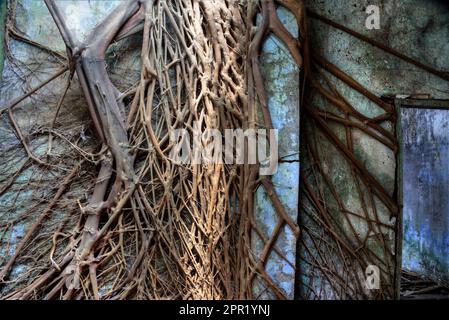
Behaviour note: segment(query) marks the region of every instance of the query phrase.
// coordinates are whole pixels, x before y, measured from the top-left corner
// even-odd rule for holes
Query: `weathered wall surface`
[[[409,0],[405,1],[384,0],[373,3],[369,1],[319,1],[309,0],[306,5],[317,13],[365,35],[437,69],[449,71],[449,61],[446,57],[449,50],[449,7],[442,1]],[[374,196],[374,204],[369,204],[368,191],[365,187],[360,192],[346,160],[322,135],[317,134],[316,143],[323,167],[335,186],[337,194],[348,210],[361,216],[342,212],[331,191],[324,186],[321,191],[325,200],[323,204],[341,227],[339,234],[354,246],[359,255],[368,251],[371,263],[381,268],[381,289],[391,291],[394,283],[396,217]],[[434,98],[449,99],[449,83],[382,51],[356,38],[314,19],[309,19],[309,36],[313,52],[318,52],[378,97],[390,94],[396,95],[427,94]],[[338,256],[340,249],[320,243],[322,230],[317,230],[316,225],[306,214],[311,208],[307,206],[301,213],[302,225],[311,229],[310,234],[305,236],[298,250],[300,256],[298,284],[298,298],[347,298],[352,296],[334,288],[344,283],[349,283],[346,265],[355,259]],[[353,129],[354,153],[357,158],[387,191],[392,198],[396,197],[395,186],[396,156],[395,152],[359,130]],[[370,119],[385,113],[382,109],[331,75],[327,74],[331,82],[345,99],[357,110]],[[366,7],[372,3],[380,6],[380,30],[367,30],[365,26]],[[345,130],[341,125],[331,124],[332,131],[336,133],[342,142],[346,143]],[[317,99],[314,103],[323,110],[337,112],[329,101]],[[317,270],[316,265],[321,259],[331,266],[328,276]],[[384,121],[380,124],[394,136],[394,122]],[[306,157],[301,160],[305,172],[311,168],[311,160]],[[359,275],[362,286],[365,275],[360,268]],[[369,296],[375,296],[378,290],[364,292]],[[331,252],[328,257],[319,256],[325,252]],[[379,219],[381,224],[368,222]],[[312,247],[322,249],[309,252]],[[357,237],[364,240],[360,246]]]
[[[432,110],[408,108],[401,110],[401,118],[403,149],[403,159],[404,203],[403,216],[404,234],[402,260],[403,268],[423,274],[437,280],[449,281],[449,144],[449,110]]]
[[[6,4],[6,0],[1,0],[0,3],[0,53],[0,81],[1,79],[1,75],[3,70],[4,54],[4,33],[6,14],[6,8],[7,8]]]
[[[293,220],[297,221],[298,210],[299,182],[299,90],[299,69],[285,47],[275,36],[271,35],[265,41],[261,57],[261,61],[266,88],[269,95],[269,106],[274,128],[278,130],[279,149],[278,156],[281,161],[278,166],[277,172],[272,178],[275,189],[288,214]],[[285,223],[278,231],[276,227],[280,219],[274,209],[269,198],[264,189],[260,187],[257,191],[255,197],[255,221],[257,226],[262,233],[262,237],[254,232],[252,237],[254,254],[258,257],[264,250],[264,244],[272,237],[276,238],[273,249],[266,260],[265,269],[275,285],[282,291],[286,298],[293,299],[294,293],[296,250],[296,238],[289,226]],[[279,8],[278,13],[282,22],[294,36],[298,35],[296,21],[291,13],[283,8]],[[272,299],[276,297],[261,279],[255,278],[254,293],[255,297]]]

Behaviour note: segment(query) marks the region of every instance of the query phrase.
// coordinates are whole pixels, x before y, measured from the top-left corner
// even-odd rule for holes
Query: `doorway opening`
[[[401,210],[398,223],[397,252],[397,297],[401,299],[449,299],[449,100],[396,99],[395,103],[398,114],[398,134],[400,149],[398,159],[398,198]]]

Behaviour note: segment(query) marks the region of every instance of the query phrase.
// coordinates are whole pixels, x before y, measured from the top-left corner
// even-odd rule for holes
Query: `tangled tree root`
[[[78,43],[53,0],[45,0],[47,6],[67,47],[68,66],[3,109],[12,114],[13,107],[68,70],[78,78],[97,134],[103,145],[100,152],[99,171],[89,203],[79,206],[81,215],[75,229],[69,232],[62,227],[51,236],[50,260],[47,268],[30,279],[27,284],[6,295],[9,299],[52,298],[73,299],[177,298],[212,299],[251,298],[253,274],[260,272],[271,286],[276,287],[264,272],[263,261],[258,264],[250,252],[250,231],[252,227],[253,193],[258,184],[258,165],[192,164],[174,163],[168,156],[174,147],[169,135],[176,129],[186,129],[193,133],[194,122],[201,130],[243,128],[272,127],[257,56],[268,30],[263,26],[254,34],[249,26],[253,25],[258,8],[254,5],[242,6],[235,0],[191,1],[137,0],[124,2],[95,27],[83,43]],[[142,69],[139,83],[122,94],[112,83],[106,70],[105,53],[111,42],[120,40],[142,30],[143,34],[141,53]],[[260,8],[270,21],[267,26],[286,41],[297,62],[302,62],[297,42],[278,21],[272,1],[262,1]],[[31,228],[1,272],[1,279],[6,280],[15,262],[47,216],[45,210]],[[263,183],[281,216],[281,223],[287,223],[298,233],[297,224],[286,215],[270,181],[264,178]],[[69,185],[80,164],[69,174],[49,205],[49,211]],[[256,117],[259,102],[263,110],[265,124],[258,124]],[[69,237],[65,249],[58,239]],[[211,139],[202,137],[203,147],[207,147]],[[41,165],[46,165],[29,151],[29,155]],[[275,290],[279,298],[283,297],[282,291]],[[58,110],[64,97],[65,91],[58,104]],[[248,53],[245,43],[251,42]]]

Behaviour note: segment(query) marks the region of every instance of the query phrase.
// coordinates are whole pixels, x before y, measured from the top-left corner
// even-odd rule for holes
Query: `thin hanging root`
[[[54,127],[61,108],[67,93],[70,87],[72,80],[72,75],[71,73],[68,77],[66,85],[62,94],[57,102],[55,114],[50,128],[49,139],[48,144],[47,155],[51,153],[52,147],[53,136],[51,132],[52,131]]]
[[[0,108],[0,116],[4,111],[8,111],[8,112],[21,102],[38,91],[57,78],[62,75],[67,71],[68,71],[68,67],[64,67],[57,72],[48,79],[41,83],[41,84],[30,90],[26,93],[10,102],[5,106]]]
[[[263,178],[262,180],[262,184],[270,199],[276,211],[283,220],[289,225],[293,232],[296,238],[297,237],[299,236],[299,229],[297,225],[290,216],[286,213],[284,208],[273,186],[272,182],[267,179],[269,178]]]
[[[70,173],[65,177],[61,185],[58,189],[55,195],[51,201],[48,205],[32,225],[27,231],[25,235],[17,246],[13,255],[2,269],[0,273],[0,282],[3,282],[8,275],[12,266],[13,266],[21,251],[36,231],[41,225],[44,220],[51,211],[72,181],[75,176],[79,171],[83,161],[81,161],[78,165],[74,167]]]
[[[24,136],[23,135],[22,131],[16,121],[12,111],[10,108],[8,111],[8,117],[18,138],[23,146],[29,158],[30,159],[40,165],[46,166],[50,165],[44,161],[43,161],[36,156],[32,151],[28,145]]]

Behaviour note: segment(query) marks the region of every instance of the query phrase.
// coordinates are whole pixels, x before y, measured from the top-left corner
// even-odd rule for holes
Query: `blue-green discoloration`
[[[401,113],[401,120],[403,143],[403,162],[404,198],[403,219],[404,231],[402,264],[404,268],[424,274],[436,280],[442,280],[449,281],[449,202],[448,198],[449,190],[449,110],[403,109]]]
[[[279,157],[293,162],[279,164],[278,170],[272,180],[278,195],[288,215],[295,221],[297,220],[298,208],[299,162],[299,75],[300,71],[291,57],[286,48],[275,36],[271,36],[266,39],[261,56],[261,62],[264,79],[269,98],[269,106],[274,128],[279,130]],[[296,238],[288,226],[284,224],[275,243],[276,250],[272,250],[266,261],[265,269],[268,275],[288,299],[292,299],[294,295],[294,285],[296,249]],[[254,233],[252,237],[252,249],[256,256],[260,255],[263,249],[264,242],[268,240],[278,222],[279,218],[262,186],[257,191],[255,197],[255,220],[265,239],[263,241]],[[278,13],[281,20],[295,37],[298,32],[296,22],[292,14],[281,8]],[[268,299],[276,297],[260,279],[256,279],[254,286],[254,297]]]

